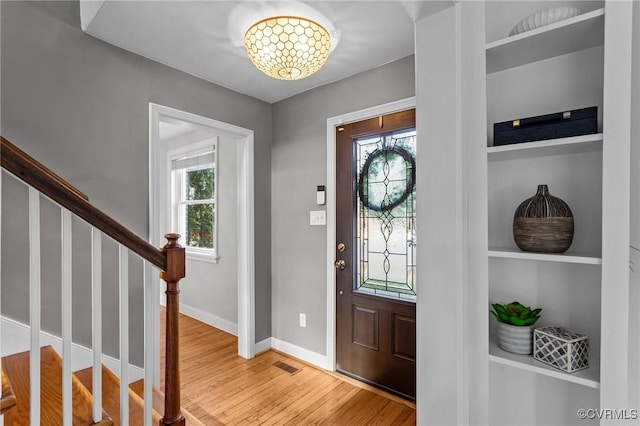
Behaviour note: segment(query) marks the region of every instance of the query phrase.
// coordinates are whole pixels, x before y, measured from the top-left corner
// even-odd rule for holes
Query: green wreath
[[[415,186],[415,160],[412,154],[404,148],[397,146],[385,147],[377,149],[371,153],[365,162],[360,173],[359,179],[358,190],[359,196],[363,204],[370,209],[378,212],[391,210],[404,202],[413,191]],[[399,155],[407,164],[410,171],[404,190],[399,193],[394,199],[389,199],[387,203],[383,200],[378,204],[369,199],[368,192],[365,192],[365,188],[368,184],[370,167],[374,161],[380,158],[384,158],[385,163],[388,161],[389,155]]]

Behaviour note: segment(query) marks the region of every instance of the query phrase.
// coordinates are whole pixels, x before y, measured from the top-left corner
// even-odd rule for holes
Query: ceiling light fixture
[[[247,53],[253,63],[260,71],[273,78],[284,80],[298,80],[311,75],[319,70],[327,61],[331,47],[331,38],[328,31],[318,23],[304,18],[288,16],[277,16],[262,20],[254,24],[246,31],[244,40]]]

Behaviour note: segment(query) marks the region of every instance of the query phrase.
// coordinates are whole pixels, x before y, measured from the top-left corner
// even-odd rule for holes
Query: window
[[[202,260],[217,261],[218,256],[217,237],[217,163],[216,158],[217,138],[213,142],[197,149],[176,151],[169,154],[172,192],[171,200],[172,210],[172,228],[182,236],[182,241],[189,257]]]

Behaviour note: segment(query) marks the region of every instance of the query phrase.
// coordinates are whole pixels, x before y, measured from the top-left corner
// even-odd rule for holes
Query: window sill
[[[187,249],[186,252],[186,259],[217,264],[219,261],[219,257],[214,254],[203,253],[199,252],[191,251]]]

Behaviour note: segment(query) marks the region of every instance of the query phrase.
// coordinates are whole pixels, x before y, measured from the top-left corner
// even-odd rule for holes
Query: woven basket
[[[574,227],[573,215],[568,205],[562,200],[549,194],[547,185],[538,185],[537,193],[532,197],[522,202],[515,211],[513,225],[513,233],[516,244],[523,251],[542,253],[562,253],[570,247],[573,239]]]
[[[589,367],[589,337],[565,328],[552,326],[538,328],[534,330],[534,358],[549,365],[569,373],[572,373]]]

